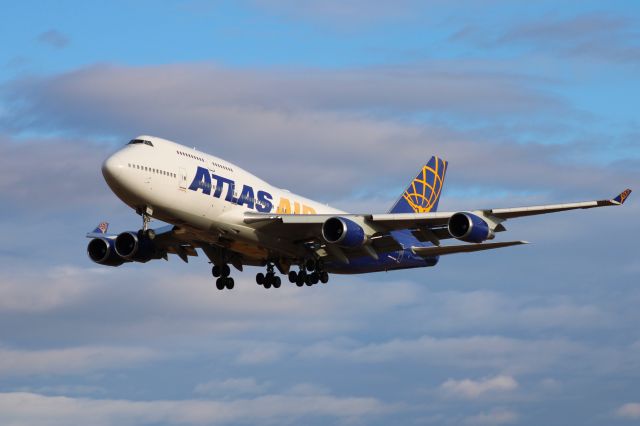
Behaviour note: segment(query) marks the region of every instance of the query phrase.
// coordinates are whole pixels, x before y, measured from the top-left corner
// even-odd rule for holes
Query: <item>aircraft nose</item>
[[[126,164],[122,160],[121,156],[117,153],[112,155],[105,160],[102,165],[102,172],[105,179],[108,183],[117,182]]]

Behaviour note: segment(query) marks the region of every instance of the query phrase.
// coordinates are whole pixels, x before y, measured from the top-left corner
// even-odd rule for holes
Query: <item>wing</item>
[[[354,221],[362,227],[368,237],[368,243],[357,249],[352,250],[336,247],[330,244],[322,244],[329,254],[343,260],[350,257],[350,251],[354,254],[368,254],[374,257],[379,253],[404,248],[393,236],[392,231],[408,230],[420,241],[430,241],[437,247],[415,248],[415,253],[426,257],[444,254],[477,251],[525,243],[520,241],[503,243],[472,244],[444,247],[440,247],[440,240],[452,238],[447,227],[450,217],[459,212],[435,212],[429,213],[354,214],[321,214],[305,215],[250,213],[245,213],[244,222],[253,226],[261,232],[282,237],[286,236],[287,240],[295,244],[310,244],[314,241],[323,243],[322,234],[322,227],[326,220],[337,216]],[[622,205],[632,191],[628,189],[612,199],[571,203],[524,207],[477,210],[471,212],[486,221],[494,232],[506,231],[502,223],[508,219],[570,210]]]
[[[623,205],[631,192],[631,189],[627,189],[612,199],[549,205],[545,205],[525,207],[478,210],[472,212],[476,214],[491,219],[498,224],[508,219],[536,215],[579,209],[587,209],[599,207]],[[389,230],[400,229],[407,229],[424,226],[431,227],[446,226],[449,218],[457,212],[440,212],[436,213],[396,214],[372,214],[369,220],[373,223],[379,224]],[[495,229],[499,231],[504,229]]]

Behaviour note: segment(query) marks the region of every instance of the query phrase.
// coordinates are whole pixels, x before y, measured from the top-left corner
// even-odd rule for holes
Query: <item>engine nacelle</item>
[[[87,253],[91,260],[99,264],[109,266],[121,266],[126,260],[121,257],[115,252],[113,239],[94,238],[89,243],[87,247]]]
[[[144,262],[154,259],[158,259],[162,257],[163,253],[157,249],[152,240],[145,236],[135,232],[123,232],[116,237],[115,242],[115,250],[118,255],[124,259],[129,261]]]
[[[475,243],[480,243],[494,238],[494,234],[489,225],[480,217],[474,214],[466,212],[459,212],[451,216],[448,223],[448,228],[449,232],[453,237],[463,241]]]
[[[342,217],[333,217],[326,220],[322,226],[322,236],[328,243],[335,244],[345,247],[360,247],[366,242],[366,234],[362,227],[353,221]]]

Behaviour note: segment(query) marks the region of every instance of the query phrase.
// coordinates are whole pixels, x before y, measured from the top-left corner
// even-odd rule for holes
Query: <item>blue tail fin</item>
[[[429,161],[420,171],[390,210],[389,213],[418,213],[433,212],[437,211],[437,207],[444,182],[445,175],[448,163],[443,159],[434,156]]]
[[[108,230],[109,224],[108,222],[101,222],[92,232],[92,233],[99,234],[106,234]]]

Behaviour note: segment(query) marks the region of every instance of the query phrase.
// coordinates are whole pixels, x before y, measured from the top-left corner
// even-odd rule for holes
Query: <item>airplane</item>
[[[628,188],[613,199],[526,207],[437,212],[448,163],[435,155],[425,164],[387,213],[351,214],[273,186],[236,165],[222,159],[159,137],[140,135],[107,158],[101,166],[104,179],[115,195],[142,217],[142,229],[115,234],[108,233],[108,223],[103,222],[86,236],[91,239],[87,248],[89,258],[98,264],[115,267],[131,262],[146,262],[157,259],[168,259],[168,254],[175,254],[185,262],[201,250],[209,258],[218,290],[235,288],[229,264],[241,272],[244,266],[264,267],[266,272],[256,273],[256,283],[266,288],[280,288],[282,280],[275,270],[300,287],[329,282],[329,274],[355,274],[435,266],[442,255],[472,252],[526,244],[526,241],[487,242],[506,229],[503,223],[509,219],[570,210],[622,205],[632,191]],[[148,227],[152,218],[169,224],[156,229]],[[453,239],[464,244],[443,245],[442,240]]]

